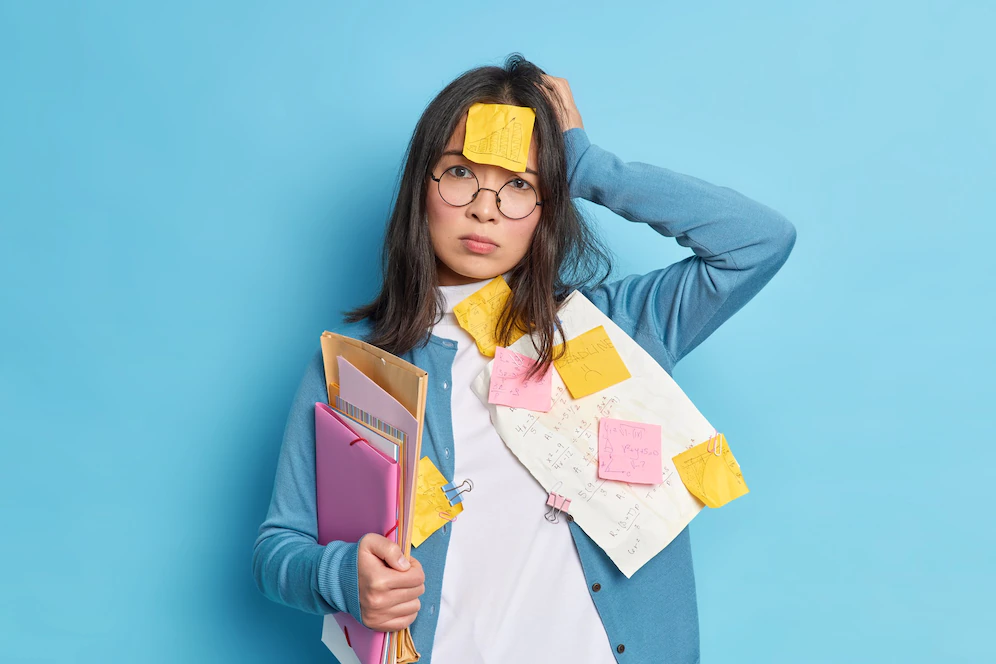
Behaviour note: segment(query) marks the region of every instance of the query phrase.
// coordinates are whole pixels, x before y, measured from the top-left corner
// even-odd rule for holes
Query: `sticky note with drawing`
[[[663,472],[661,452],[661,429],[659,425],[604,417],[599,420],[598,476],[603,479],[642,484],[660,484],[663,480]]]
[[[712,438],[673,457],[673,461],[681,479],[688,490],[710,508],[717,508],[749,492],[743,479],[740,467],[729,448],[724,435],[720,433]]]
[[[535,117],[534,109],[502,104],[490,104],[474,103],[468,112],[463,153],[466,158],[477,163],[496,165],[515,172],[525,172]]]
[[[553,362],[573,398],[578,399],[629,379],[631,375],[603,326],[598,326],[567,342],[564,354]],[[560,354],[562,344],[554,349],[554,358]]]
[[[412,546],[417,547],[442,526],[456,518],[463,510],[462,502],[451,505],[442,488],[448,482],[427,456],[419,459],[412,533]]]
[[[536,362],[530,358],[497,345],[495,349],[495,359],[490,384],[489,403],[513,407],[519,407],[539,412],[548,412],[552,405],[551,380],[552,366],[530,378],[526,376]]]
[[[494,426],[504,443],[547,492],[554,492],[571,501],[570,513],[575,523],[602,549],[626,577],[630,577],[678,536],[703,506],[680,481],[671,458],[714,435],[715,429],[703,416],[666,371],[633,339],[578,291],[573,292],[557,310],[567,339],[572,339],[601,326],[632,377],[583,399],[572,399],[559,371],[551,372],[552,407],[547,413],[489,403],[490,381],[496,362],[491,362],[474,380],[471,387],[488,411]],[[599,477],[599,420],[607,418],[660,426],[662,482],[652,485],[613,481]],[[538,356],[534,336],[524,336],[509,348],[535,360]]]
[[[454,313],[460,326],[474,338],[481,353],[489,357],[494,357],[497,343],[495,336],[497,322],[511,293],[510,289],[501,274],[482,288],[455,306]],[[522,336],[521,332],[514,335],[509,344]]]

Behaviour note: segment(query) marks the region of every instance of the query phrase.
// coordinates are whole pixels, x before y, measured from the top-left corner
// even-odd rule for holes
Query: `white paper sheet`
[[[333,614],[328,614],[324,616],[322,635],[322,641],[338,660],[342,664],[361,664],[353,649],[348,645],[344,634],[335,619]]]
[[[602,324],[633,377],[582,399],[572,399],[557,371],[553,372],[553,407],[547,414],[487,403],[493,360],[475,380],[472,388],[490,412],[493,424],[504,442],[546,490],[571,498],[570,514],[579,525],[606,553],[628,578],[670,543],[704,506],[686,490],[672,464],[671,457],[711,437],[715,431],[674,381],[653,358],[580,293],[575,291],[558,311],[568,341]],[[600,479],[597,474],[598,418],[608,417],[659,424],[662,428],[663,484],[641,485]],[[537,358],[529,337],[524,337],[509,347],[531,358]]]

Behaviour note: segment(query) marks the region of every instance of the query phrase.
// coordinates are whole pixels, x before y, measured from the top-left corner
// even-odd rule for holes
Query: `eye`
[[[530,184],[526,181],[520,178],[517,178],[512,180],[507,183],[509,185],[514,189],[524,191],[530,190],[532,188]]]
[[[467,167],[460,165],[449,167],[446,172],[452,176],[461,179],[470,179],[475,177],[474,173]]]

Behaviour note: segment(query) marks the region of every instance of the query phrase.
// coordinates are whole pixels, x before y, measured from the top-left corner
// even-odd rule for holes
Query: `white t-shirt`
[[[491,424],[489,412],[470,388],[471,383],[491,359],[480,353],[472,337],[457,324],[452,307],[488,283],[484,282],[441,288],[447,302],[445,317],[433,328],[433,335],[458,342],[452,373],[451,405],[455,460],[454,485],[471,478],[474,491],[463,494],[464,510],[454,523],[447,554],[437,626],[431,660],[434,664],[481,664],[517,662],[570,662],[574,664],[615,664],[610,644],[588,591],[579,557],[565,518],[555,525],[545,520],[547,493],[504,444]]]

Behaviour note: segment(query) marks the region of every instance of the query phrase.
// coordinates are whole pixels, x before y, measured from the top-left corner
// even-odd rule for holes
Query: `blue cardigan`
[[[565,134],[571,194],[605,206],[628,220],[649,224],[654,230],[693,250],[694,256],[644,275],[633,275],[582,293],[671,373],[676,363],[754,296],[785,262],[795,242],[795,229],[782,215],[731,190],[651,165],[625,162],[589,142],[583,129],[571,129]],[[307,367],[290,412],[279,457],[271,503],[253,550],[253,571],[258,588],[271,599],[317,615],[345,610],[360,620],[356,543],[337,542],[317,545],[314,402],[328,400],[320,349]],[[569,523],[592,598],[618,661],[693,664],[699,661],[698,617],[688,528],[629,580],[575,523]],[[428,372],[429,382],[422,450],[449,480],[453,480],[454,466],[450,389],[456,342],[431,336],[429,343],[402,356]],[[424,568],[426,579],[421,611],[410,629],[424,664],[430,664],[446,555],[454,522],[445,526],[412,552]],[[363,337],[365,326],[338,329],[347,335]]]

